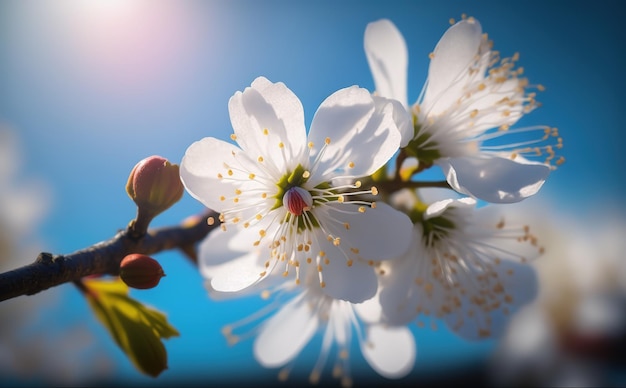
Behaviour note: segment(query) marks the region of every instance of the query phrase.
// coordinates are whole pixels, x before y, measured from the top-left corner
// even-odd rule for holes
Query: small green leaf
[[[107,329],[115,341],[140,371],[156,378],[167,366],[167,353],[161,339],[179,335],[178,331],[168,323],[165,314],[144,305],[128,296],[128,287],[118,278],[114,280],[90,279],[83,280],[83,284],[87,290],[85,294],[88,301],[96,316]]]

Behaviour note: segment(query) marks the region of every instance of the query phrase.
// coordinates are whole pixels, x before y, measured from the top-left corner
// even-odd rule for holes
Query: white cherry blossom
[[[181,163],[181,178],[188,192],[206,206],[219,212],[222,230],[237,229],[230,248],[250,252],[258,248],[263,249],[264,255],[242,255],[220,267],[220,271],[212,278],[212,287],[221,291],[239,291],[266,277],[275,269],[285,276],[294,275],[297,284],[307,271],[316,272],[321,287],[330,296],[355,302],[366,300],[375,294],[377,283],[372,264],[376,261],[392,258],[402,253],[410,245],[411,225],[409,218],[386,204],[373,202],[378,190],[374,187],[362,188],[357,178],[371,175],[391,158],[399,147],[400,135],[394,121],[394,104],[385,99],[372,97],[367,90],[353,86],[335,92],[322,103],[312,121],[310,132],[306,133],[303,108],[298,98],[283,83],[273,83],[260,76],[242,92],[238,92],[229,100],[229,111],[234,133],[231,137],[239,146],[210,137],[195,142],[188,149]],[[200,251],[201,258],[218,255],[230,256],[229,252],[216,250],[206,243]]]
[[[537,280],[535,270],[527,263],[542,253],[543,249],[526,225],[509,225],[506,220],[494,206],[475,209],[476,200],[469,198],[439,200],[413,216],[422,219],[416,221],[413,231],[414,236],[412,245],[402,258],[382,263],[380,268],[384,273],[378,295],[384,319],[393,324],[405,324],[414,320],[422,327],[431,318],[444,319],[452,330],[468,340],[500,335],[509,316],[521,306],[533,300],[537,291]]]
[[[371,23],[366,28],[364,41],[367,58],[374,78],[377,94],[397,100],[408,111],[405,116],[398,115],[398,125],[402,132],[401,147],[406,147],[424,164],[434,163],[441,167],[450,186],[461,193],[493,203],[508,203],[520,201],[538,192],[553,167],[562,163],[564,159],[555,155],[563,145],[557,129],[544,126],[534,126],[514,129],[510,128],[525,114],[530,112],[538,105],[527,79],[521,77],[524,68],[514,66],[519,54],[500,60],[498,52],[491,50],[492,44],[482,32],[481,24],[475,18],[465,18],[449,28],[439,41],[431,57],[427,81],[417,102],[411,107],[407,102],[407,80],[408,54],[404,39],[394,24],[386,19]],[[413,125],[406,125],[408,114],[413,117]],[[535,89],[544,90],[540,84]],[[504,134],[509,140],[503,141]]]

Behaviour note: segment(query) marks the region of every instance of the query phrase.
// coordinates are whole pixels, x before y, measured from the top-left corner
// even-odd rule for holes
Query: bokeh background
[[[625,30],[620,1],[326,1],[288,1],[0,0],[0,271],[31,263],[39,250],[67,254],[111,237],[134,217],[135,207],[124,191],[127,175],[137,161],[156,153],[178,164],[189,144],[207,135],[227,139],[231,131],[227,107],[229,97],[261,75],[283,82],[302,99],[308,124],[321,101],[337,89],[356,84],[374,90],[363,48],[363,33],[368,22],[389,17],[404,35],[409,48],[409,101],[416,101],[427,74],[428,56],[452,19],[466,14],[477,18],[504,57],[520,52],[520,63],[530,81],[547,87],[537,98],[544,105],[521,120],[520,125],[546,124],[558,128],[564,139],[566,164],[554,172],[537,196],[509,210],[527,216],[548,250],[536,264],[542,282],[539,299],[516,317],[505,339],[466,343],[441,327],[437,330],[415,328],[418,354],[414,371],[404,379],[389,382],[371,371],[357,350],[352,353],[354,385],[471,382],[500,385],[626,385],[620,344],[625,344],[626,310],[626,212],[622,197],[625,188],[623,127],[626,83]],[[156,289],[130,292],[132,296],[165,312],[182,336],[166,340],[170,368],[155,380],[137,372],[89,311],[86,301],[72,285],[64,285],[37,295],[0,303],[0,386],[119,384],[145,386],[168,386],[174,384],[275,384],[277,371],[261,368],[252,357],[251,340],[229,347],[219,329],[257,310],[260,298],[215,303],[208,298],[197,270],[181,253],[169,252],[156,255],[167,275]],[[188,195],[154,221],[153,226],[171,225],[202,210],[202,206]],[[321,344],[316,340],[302,354],[288,383],[305,384]]]

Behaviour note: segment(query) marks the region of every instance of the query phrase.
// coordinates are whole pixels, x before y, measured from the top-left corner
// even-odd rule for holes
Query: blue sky
[[[108,238],[134,218],[134,206],[123,189],[134,163],[156,153],[178,164],[189,144],[207,135],[226,139],[231,132],[227,106],[229,97],[262,75],[273,81],[282,81],[297,94],[304,106],[308,124],[321,101],[336,90],[355,84],[374,90],[363,48],[363,32],[368,22],[388,17],[398,26],[409,46],[409,101],[416,100],[426,76],[428,55],[449,25],[448,20],[466,14],[478,19],[504,57],[520,52],[520,63],[531,82],[547,86],[537,99],[544,105],[520,121],[521,125],[543,124],[558,127],[564,139],[566,163],[553,173],[538,195],[557,199],[561,211],[589,215],[604,207],[624,216],[620,195],[626,185],[622,168],[625,75],[624,43],[626,36],[618,1],[528,1],[524,2],[468,1],[179,1],[63,0],[46,2],[26,1],[0,1],[0,121],[19,134],[25,175],[43,180],[51,188],[51,206],[38,232],[46,251],[66,254]],[[157,289],[133,292],[133,296],[166,312],[182,335],[166,342],[171,366],[155,383],[171,382],[190,377],[209,382],[224,379],[242,367],[271,380],[277,371],[266,371],[251,359],[251,341],[228,348],[218,328],[254,312],[257,300],[222,303],[209,301],[194,267],[176,252],[157,255],[168,275]],[[154,381],[136,372],[88,312],[86,304],[71,285],[63,285],[58,292],[62,301],[41,313],[41,318],[61,327],[85,323],[96,336],[94,348],[112,358],[118,379],[150,384]],[[418,357],[415,375],[487,352],[492,343],[465,343],[442,330],[435,332],[417,331]],[[154,226],[173,224],[203,208],[187,194],[180,203],[154,221]],[[306,373],[315,357],[316,343],[300,364]],[[363,377],[374,375],[365,367]],[[355,363],[364,363],[355,353]]]

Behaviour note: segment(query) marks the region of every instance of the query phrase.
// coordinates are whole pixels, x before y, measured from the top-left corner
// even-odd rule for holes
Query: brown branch
[[[217,213],[211,211],[206,214],[196,218],[179,226],[155,229],[150,231],[144,236],[138,239],[132,237],[129,229],[120,232],[110,239],[67,255],[54,255],[50,253],[40,253],[35,262],[26,266],[0,274],[0,301],[23,295],[31,295],[55,286],[91,275],[118,274],[120,261],[127,255],[133,253],[139,253],[148,255],[176,248],[189,252],[189,247],[203,239],[218,224],[208,225],[207,220],[211,217],[217,218]]]

